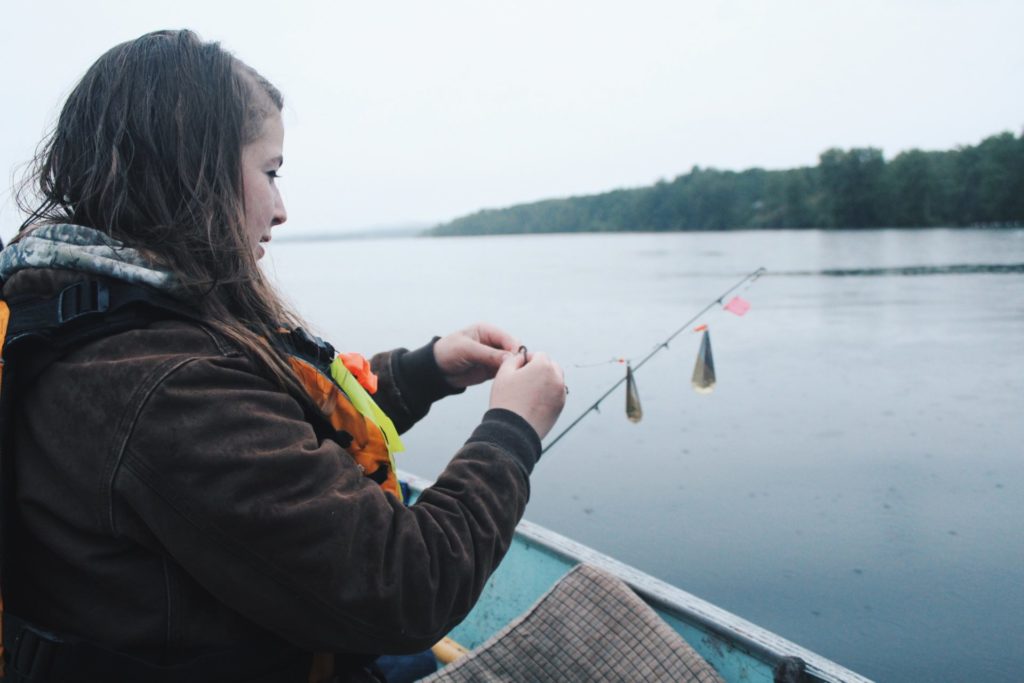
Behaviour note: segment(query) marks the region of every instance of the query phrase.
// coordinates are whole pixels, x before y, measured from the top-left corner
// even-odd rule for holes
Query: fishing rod
[[[746,283],[755,281],[767,271],[763,266],[747,275],[708,304],[661,343],[633,367],[634,371],[639,369],[650,359],[660,351],[668,348],[668,344],[715,305],[722,305],[725,297]],[[542,449],[541,455],[550,449],[590,413],[598,410],[601,403],[628,379],[624,376],[614,384]]]

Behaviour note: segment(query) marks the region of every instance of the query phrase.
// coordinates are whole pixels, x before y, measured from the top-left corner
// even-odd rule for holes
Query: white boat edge
[[[593,565],[617,577],[628,585],[649,604],[668,613],[677,613],[682,620],[700,625],[704,629],[721,635],[727,642],[736,642],[752,653],[759,653],[768,661],[784,657],[798,657],[804,661],[810,674],[830,683],[873,683],[871,680],[801,646],[700,598],[587,546],[532,522],[523,519],[515,532],[534,544],[574,562]],[[433,485],[433,481],[399,470],[399,478],[415,489],[423,490]]]

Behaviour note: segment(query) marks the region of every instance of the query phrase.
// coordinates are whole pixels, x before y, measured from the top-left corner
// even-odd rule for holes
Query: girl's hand
[[[532,426],[542,440],[554,425],[564,406],[566,394],[563,371],[545,353],[530,353],[528,361],[521,352],[507,356],[494,379],[490,399],[490,408],[503,408],[519,414]]]
[[[453,388],[463,388],[483,382],[494,377],[506,356],[515,353],[520,346],[519,342],[513,337],[497,327],[484,323],[479,323],[439,339],[434,346],[434,354],[436,361],[446,380]]]

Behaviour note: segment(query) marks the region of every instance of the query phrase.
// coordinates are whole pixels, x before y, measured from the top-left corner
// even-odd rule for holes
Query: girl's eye
[[[281,178],[277,170],[272,170],[267,172],[268,177],[272,179],[277,179]]]

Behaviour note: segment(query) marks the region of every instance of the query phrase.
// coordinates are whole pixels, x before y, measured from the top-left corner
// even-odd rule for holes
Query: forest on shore
[[[738,172],[696,167],[671,181],[663,180],[652,186],[529,203],[500,209],[486,209],[433,227],[429,235],[472,235],[567,232],[716,230],[791,228],[839,229],[844,228],[1009,226],[1024,224],[1024,132],[1019,137],[1007,132],[989,137],[978,144],[947,151],[908,150],[887,161],[877,148],[829,149],[821,154],[817,166],[783,170],[750,169]]]

